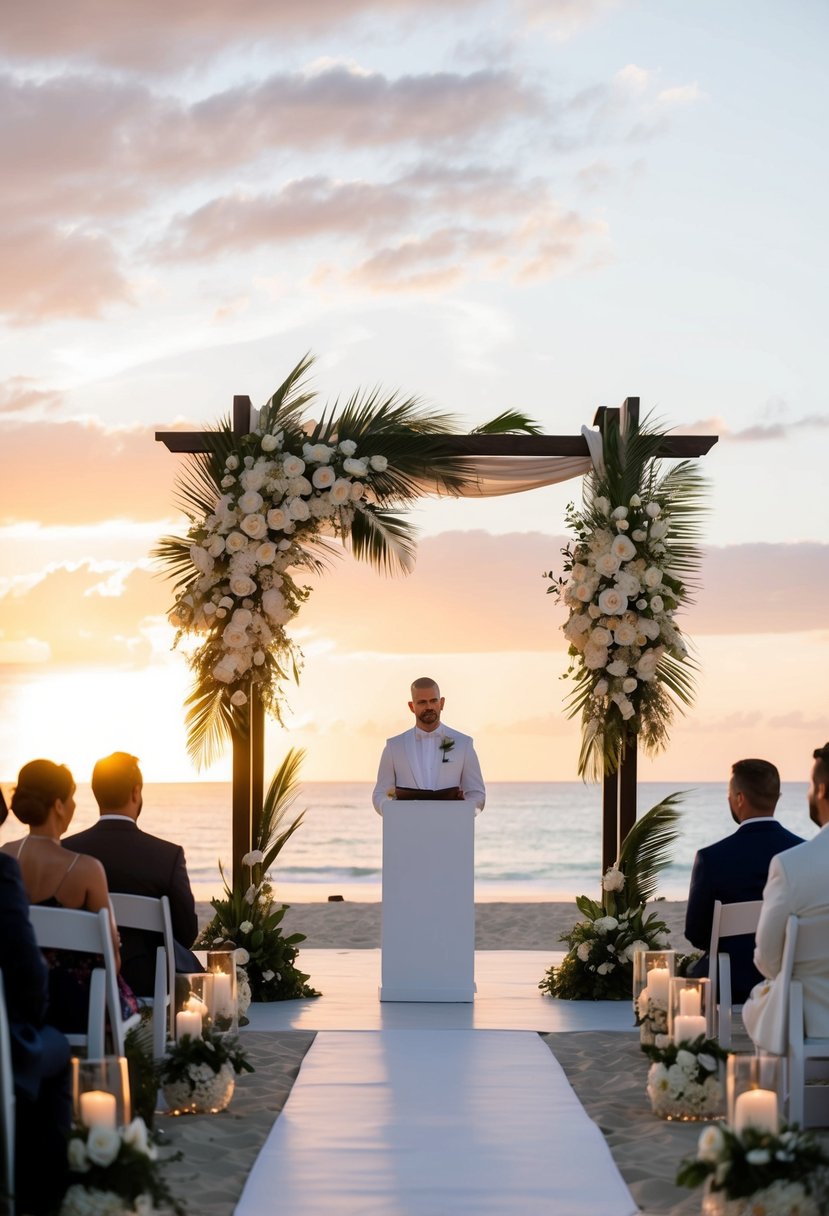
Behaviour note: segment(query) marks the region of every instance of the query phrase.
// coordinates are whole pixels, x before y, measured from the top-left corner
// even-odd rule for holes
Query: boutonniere
[[[442,763],[449,763],[449,754],[455,746],[455,740],[450,737],[444,737],[439,746],[442,753]]]

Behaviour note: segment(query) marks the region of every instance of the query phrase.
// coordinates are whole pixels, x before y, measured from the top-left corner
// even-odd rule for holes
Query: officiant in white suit
[[[477,810],[483,809],[485,799],[485,788],[480,766],[471,737],[441,723],[444,700],[435,681],[426,676],[413,681],[408,705],[415,718],[414,727],[387,740],[381,757],[373,798],[374,808],[381,814],[381,803],[391,795],[400,799],[455,800],[467,799],[474,802]]]

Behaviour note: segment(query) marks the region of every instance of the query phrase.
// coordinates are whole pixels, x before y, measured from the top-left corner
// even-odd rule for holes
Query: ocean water
[[[578,894],[597,896],[601,862],[601,786],[572,783],[490,783],[485,811],[476,819],[476,899],[481,900],[569,900]],[[303,785],[290,816],[306,809],[305,820],[285,847],[272,874],[278,897],[286,901],[323,900],[335,893],[349,900],[379,900],[381,892],[381,822],[370,802],[371,784],[326,782]],[[204,900],[221,893],[218,860],[229,866],[231,851],[231,789],[226,783],[146,784],[141,827],[183,844],[196,897]],[[639,815],[677,790],[686,790],[672,864],[661,873],[660,894],[671,900],[686,897],[695,850],[735,830],[726,803],[726,783],[642,783],[639,788]],[[809,839],[816,832],[808,817],[805,782],[785,784],[776,817],[791,830]],[[78,810],[70,832],[90,825],[98,816],[89,786],[79,786],[76,796]],[[10,817],[1,834],[4,841],[20,835],[20,825]]]

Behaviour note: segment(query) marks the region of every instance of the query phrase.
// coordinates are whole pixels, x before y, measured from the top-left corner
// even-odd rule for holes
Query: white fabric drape
[[[464,464],[470,467],[475,478],[456,493],[463,497],[484,497],[506,495],[551,485],[582,476],[591,470],[591,460],[586,457],[533,457],[488,456],[464,458]]]

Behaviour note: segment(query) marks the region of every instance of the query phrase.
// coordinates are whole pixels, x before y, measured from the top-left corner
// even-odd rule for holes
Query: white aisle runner
[[[253,1168],[236,1210],[236,1216],[480,1216],[633,1216],[638,1210],[597,1127],[588,1117],[551,1052],[534,1032],[412,1029],[363,1032],[319,1032],[303,1063],[299,1076]]]

